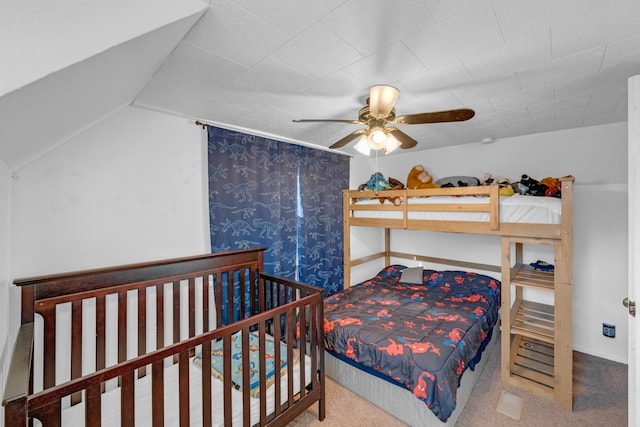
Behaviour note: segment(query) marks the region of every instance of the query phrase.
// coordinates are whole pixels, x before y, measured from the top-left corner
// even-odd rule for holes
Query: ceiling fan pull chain
[[[379,172],[378,165],[378,151],[380,150],[376,150],[374,151],[375,155],[375,171],[378,172]],[[377,197],[379,193],[378,190],[378,186],[376,182],[375,189],[375,194]]]

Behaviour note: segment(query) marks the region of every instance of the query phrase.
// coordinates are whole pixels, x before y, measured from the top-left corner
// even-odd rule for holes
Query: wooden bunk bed
[[[345,288],[351,287],[351,268],[382,259],[387,266],[395,259],[441,264],[500,273],[502,294],[501,327],[501,373],[503,381],[522,387],[555,400],[566,410],[572,410],[572,248],[573,176],[561,177],[561,199],[527,196],[501,197],[497,186],[460,187],[411,190],[358,191],[343,190]],[[393,229],[430,231],[498,236],[501,243],[495,250],[501,252],[500,266],[474,263],[404,252],[392,247],[391,241]],[[433,414],[420,410],[420,405],[410,401],[413,396],[402,389],[384,384],[332,357],[327,357],[327,374],[380,405],[402,420],[412,425],[442,425],[439,421],[424,421]],[[352,227],[372,227],[384,229],[384,250],[351,259],[351,231]],[[552,245],[554,255],[554,272],[536,271],[523,261],[523,248],[528,245]],[[548,201],[553,207],[545,213],[531,217],[517,213],[509,215],[510,206],[523,202],[545,205]],[[547,290],[553,294],[553,306],[525,300],[526,288]],[[370,391],[383,386],[387,395],[401,389],[399,397],[378,398]],[[460,388],[457,406],[463,407],[471,390]],[[466,371],[460,384],[476,380],[465,378],[480,374]],[[457,408],[447,424],[453,426],[461,408]]]
[[[44,426],[77,425],[218,425],[222,426],[285,425],[315,402],[319,402],[319,420],[324,419],[325,407],[324,391],[323,314],[323,290],[262,273],[264,248],[259,248],[15,280],[22,293],[21,322],[14,348],[3,398],[6,425],[25,426],[37,418]]]

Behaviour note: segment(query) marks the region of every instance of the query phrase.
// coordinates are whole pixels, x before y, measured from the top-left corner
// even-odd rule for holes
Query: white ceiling
[[[640,72],[640,1],[564,0],[380,0],[282,1],[216,0],[133,104],[219,124],[251,130],[326,147],[362,126],[338,123],[291,123],[292,119],[309,118],[357,119],[357,111],[363,106],[371,84],[389,84],[401,89],[396,105],[397,115],[469,107],[477,112],[469,122],[405,126],[400,128],[418,141],[421,149],[476,142],[484,138],[499,138],[627,120],[627,78]]]
[[[481,141],[483,138],[500,138],[623,121],[627,121],[627,78],[640,72],[640,0],[193,0],[187,9],[172,11],[176,23],[127,43],[114,45],[108,58],[106,52],[84,62],[95,61],[93,68],[69,62],[68,67],[0,98],[0,155],[12,168],[28,160],[29,155],[11,146],[16,140],[28,151],[37,138],[26,135],[25,128],[11,125],[45,97],[66,97],[62,107],[36,118],[43,126],[64,127],[57,135],[60,138],[76,133],[80,117],[85,127],[114,109],[114,103],[128,104],[286,140],[327,147],[362,126],[342,123],[292,123],[301,118],[357,119],[357,112],[364,104],[370,85],[389,84],[401,90],[396,104],[397,115],[469,107],[477,112],[469,122],[403,126],[401,129],[420,142],[416,150]],[[75,12],[56,16],[62,23],[87,19],[77,0],[59,0],[76,6]],[[111,82],[107,91],[96,91],[89,101],[81,89],[104,82]],[[206,12],[196,24],[194,3],[200,3]],[[94,113],[88,118],[82,116],[88,103]],[[120,88],[122,96],[115,101],[109,95]],[[131,0],[130,3],[146,5],[150,0]],[[61,117],[74,124],[67,127]],[[92,32],[77,33],[87,38]],[[11,133],[1,130],[9,124]],[[343,151],[352,153],[352,144]]]

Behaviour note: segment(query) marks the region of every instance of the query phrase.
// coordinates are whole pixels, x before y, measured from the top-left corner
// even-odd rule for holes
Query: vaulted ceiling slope
[[[542,132],[625,121],[627,117],[627,78],[640,72],[640,2],[636,0],[394,0],[259,1],[255,0],[122,0],[109,2],[60,0],[51,5],[29,1],[11,0],[12,6],[0,5],[0,52],[5,52],[0,74],[0,156],[13,170],[92,124],[116,109],[127,104],[269,136],[327,147],[362,126],[343,123],[292,123],[298,118],[356,119],[372,84],[395,85],[401,92],[395,107],[399,115],[459,108],[473,108],[477,114],[467,122],[402,126],[402,130],[418,141],[418,150]],[[33,127],[51,132],[45,141]]]
[[[89,0],[57,0],[53,2],[28,0],[3,0],[0,5],[0,50],[3,64],[0,68],[0,96],[92,56],[163,26],[204,10],[210,3],[203,0],[114,0],[107,1]]]
[[[115,0],[109,2],[90,0],[57,0],[53,2],[36,2],[29,0],[9,0],[0,3],[0,52],[2,59],[0,71],[0,157],[13,171],[125,105],[130,104],[184,36],[208,8],[209,3],[198,0]]]

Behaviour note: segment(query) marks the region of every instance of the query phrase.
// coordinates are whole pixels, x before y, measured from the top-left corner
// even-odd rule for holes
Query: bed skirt
[[[454,426],[459,416],[467,402],[475,385],[494,350],[500,340],[500,327],[498,321],[493,330],[493,337],[484,350],[480,362],[476,365],[474,370],[467,369],[462,376],[457,393],[457,401],[456,408],[446,422],[440,421],[431,411],[424,402],[415,397],[411,391],[400,387],[390,382],[365,372],[337,358],[329,352],[325,352],[325,374],[329,377],[402,421],[413,427]]]

